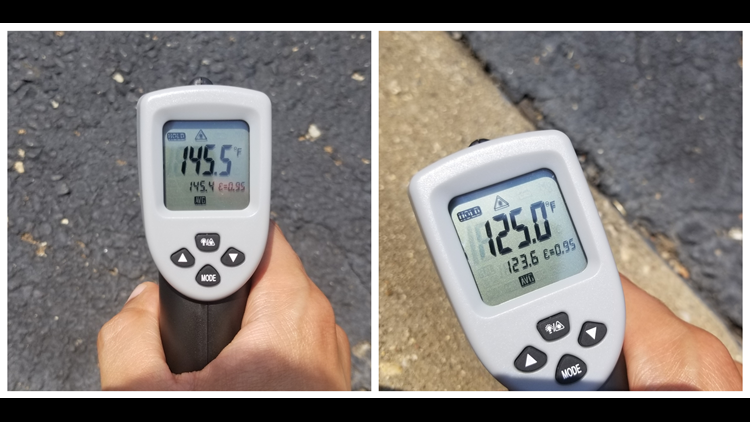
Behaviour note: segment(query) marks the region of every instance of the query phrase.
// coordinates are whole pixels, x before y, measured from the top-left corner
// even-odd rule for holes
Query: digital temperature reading
[[[487,305],[494,306],[581,272],[586,266],[587,260],[554,175],[550,170],[542,169],[507,181],[456,197],[449,203],[449,210],[482,299]]]
[[[245,121],[169,121],[163,126],[165,206],[171,210],[237,210],[246,208],[250,202],[248,157],[249,151],[249,126]]]

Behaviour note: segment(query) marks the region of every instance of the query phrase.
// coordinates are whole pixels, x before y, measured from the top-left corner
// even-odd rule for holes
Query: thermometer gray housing
[[[462,327],[473,349],[487,370],[510,390],[595,390],[600,388],[612,374],[621,352],[625,323],[625,305],[619,276],[598,213],[574,150],[567,136],[557,131],[539,131],[501,138],[481,143],[446,157],[420,171],[413,177],[409,186],[409,196],[422,233],[446,292]],[[548,169],[554,173],[587,259],[587,266],[579,273],[494,306],[483,302],[449,211],[449,203],[454,198],[541,169]],[[586,375],[576,382],[566,385],[556,381],[557,367],[565,355],[574,355],[585,363]],[[547,341],[539,334],[537,323],[561,313],[568,314],[570,332],[561,339]],[[514,364],[528,345],[546,353],[546,364],[533,372],[521,372]],[[582,347],[579,343],[579,332],[587,321],[606,325],[606,337],[593,347]]]
[[[250,278],[259,263],[265,248],[268,229],[270,207],[271,150],[271,104],[269,98],[261,92],[240,88],[216,85],[192,85],[156,91],[142,96],[138,103],[138,149],[141,197],[146,238],[152,256],[160,273],[181,294],[191,299],[206,302],[224,299],[240,289]],[[173,121],[243,120],[249,125],[249,206],[239,210],[170,210],[165,206],[163,129],[166,122]],[[195,282],[196,272],[206,265],[216,266],[227,247],[237,248],[246,256],[243,265],[220,268],[221,283],[207,287]],[[195,236],[200,233],[216,233],[220,235],[220,248],[216,251],[208,253],[197,250]],[[170,260],[170,255],[185,247],[195,258],[195,264],[188,268],[179,267]]]

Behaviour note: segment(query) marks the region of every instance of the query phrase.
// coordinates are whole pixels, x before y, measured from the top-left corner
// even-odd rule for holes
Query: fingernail
[[[146,283],[142,283],[135,288],[126,302],[127,303],[131,300],[136,297],[145,290],[146,286]]]

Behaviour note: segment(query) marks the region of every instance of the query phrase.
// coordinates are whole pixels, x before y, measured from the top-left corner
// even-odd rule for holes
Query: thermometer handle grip
[[[213,302],[202,302],[191,299],[178,292],[163,276],[159,274],[160,308],[160,332],[167,363],[171,371],[176,374],[201,370],[219,354],[233,339],[240,329],[250,289],[250,282],[245,283],[243,287],[227,298]]]
[[[621,353],[613,371],[609,378],[599,390],[602,391],[629,391],[629,384],[626,364],[623,351]]]

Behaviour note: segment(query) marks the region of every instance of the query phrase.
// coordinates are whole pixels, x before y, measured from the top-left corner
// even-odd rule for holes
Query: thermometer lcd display
[[[585,269],[587,260],[554,174],[550,170],[542,169],[456,197],[449,203],[449,211],[482,299],[487,305],[494,306],[579,273]]]
[[[170,210],[238,210],[246,208],[249,204],[249,125],[243,121],[168,121],[163,128],[164,176],[164,196],[165,206]]]

